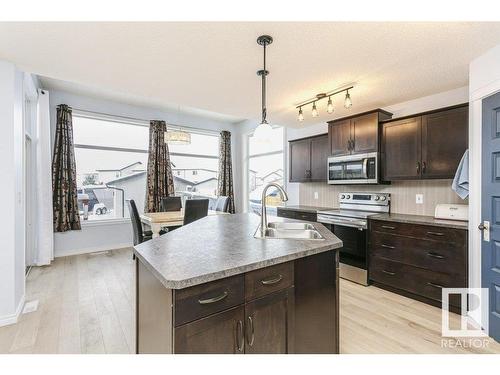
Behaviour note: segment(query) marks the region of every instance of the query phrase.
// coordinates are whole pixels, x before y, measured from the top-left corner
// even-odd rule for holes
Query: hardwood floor
[[[40,300],[37,312],[23,314],[17,324],[0,328],[0,353],[133,353],[135,340],[134,325],[134,282],[133,263],[130,249],[123,249],[107,252],[82,255],[56,259],[51,266],[33,268],[28,277],[26,301]],[[442,348],[441,343],[441,310],[437,308],[373,287],[365,287],[342,280],[340,293],[341,303],[341,353],[500,353],[500,345],[489,339],[485,348]],[[456,315],[452,320],[456,324],[459,319]]]

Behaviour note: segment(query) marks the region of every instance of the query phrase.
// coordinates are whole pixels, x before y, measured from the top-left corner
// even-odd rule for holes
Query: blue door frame
[[[489,335],[500,342],[500,92],[483,100],[482,109],[482,201],[482,222],[481,227],[483,231],[481,252],[482,252],[481,266],[482,288],[489,288]]]

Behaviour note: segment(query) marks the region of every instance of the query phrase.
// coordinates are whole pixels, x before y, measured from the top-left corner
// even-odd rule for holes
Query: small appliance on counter
[[[363,285],[368,285],[368,218],[372,215],[390,212],[390,193],[367,193],[345,192],[339,194],[339,208],[330,210],[319,211],[317,217],[317,221],[323,224],[339,238],[343,241],[343,247],[339,250],[340,260],[340,277]]]
[[[435,208],[435,212],[434,217],[437,219],[451,220],[468,221],[468,205],[462,204],[437,204]]]

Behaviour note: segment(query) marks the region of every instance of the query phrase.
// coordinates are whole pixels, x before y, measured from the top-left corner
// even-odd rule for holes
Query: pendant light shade
[[[273,128],[267,123],[262,123],[254,130],[253,137],[257,140],[262,143],[268,143],[271,141]]]
[[[166,132],[165,133],[165,143],[172,145],[187,145],[191,144],[191,134],[187,132],[183,131],[179,129],[180,130],[170,130]]]

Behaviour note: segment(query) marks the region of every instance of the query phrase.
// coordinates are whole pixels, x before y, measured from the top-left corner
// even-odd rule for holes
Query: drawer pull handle
[[[248,326],[246,327],[250,328],[250,333],[248,336],[248,330],[247,333],[247,342],[250,347],[252,347],[254,343],[255,338],[254,331],[254,327],[253,320],[251,316],[248,316],[247,321],[248,319]]]
[[[395,276],[396,274],[396,273],[384,270],[381,271],[386,274],[391,276]]]
[[[283,278],[283,276],[281,274],[276,277],[271,279],[261,280],[261,283],[264,285],[273,285],[279,283]]]
[[[435,287],[433,288],[443,289],[444,287],[444,286],[430,282],[426,283],[430,286]]]
[[[437,236],[444,236],[444,233],[438,232],[428,231],[427,234]]]
[[[238,320],[237,325],[237,351],[239,352],[243,352],[244,348],[244,339],[243,326],[243,322],[240,320]]]
[[[395,249],[395,247],[390,245],[382,244],[381,243],[381,247],[391,249]]]
[[[430,257],[438,259],[444,259],[444,256],[440,255],[436,253],[430,252],[429,252],[426,254]]]
[[[228,296],[228,292],[226,291],[224,291],[221,295],[211,298],[200,300],[198,300],[199,304],[204,305],[213,303],[218,302],[224,299]]]
[[[395,228],[394,226],[382,225],[382,228],[387,229],[394,230]]]

